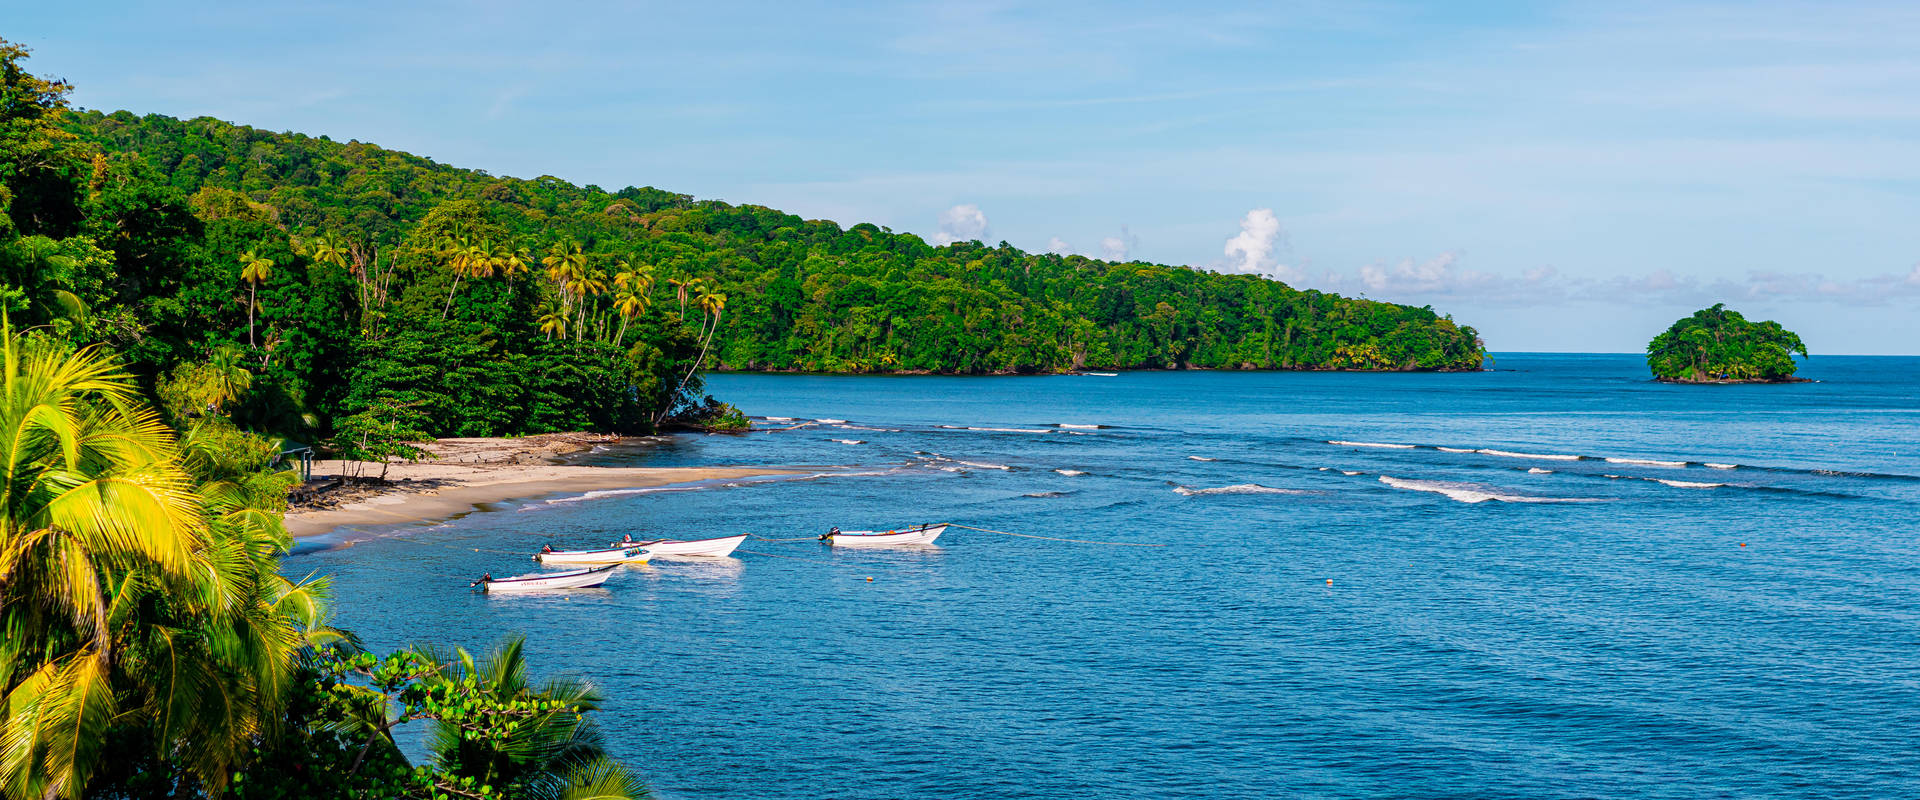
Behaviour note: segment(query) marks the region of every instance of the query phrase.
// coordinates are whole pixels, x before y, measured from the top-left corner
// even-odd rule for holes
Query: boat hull
[[[636,545],[613,549],[589,551],[560,551],[536,554],[533,559],[545,565],[559,566],[564,565],[643,564],[647,563],[653,553]]]
[[[602,567],[574,570],[558,573],[537,573],[482,582],[481,585],[487,593],[518,593],[598,587],[605,582],[616,565],[608,565]]]
[[[902,531],[878,532],[843,532],[827,537],[828,542],[835,547],[849,547],[853,548],[932,544],[948,527],[945,523],[912,528]]]
[[[728,556],[748,537],[744,534],[732,536],[695,540],[648,540],[624,546],[636,546],[643,547],[655,558],[669,559],[678,558],[707,558]]]

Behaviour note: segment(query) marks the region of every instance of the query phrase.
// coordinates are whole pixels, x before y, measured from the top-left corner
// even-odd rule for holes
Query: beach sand
[[[705,467],[637,468],[580,466],[554,463],[552,459],[612,439],[575,433],[510,439],[446,439],[424,446],[441,458],[412,464],[392,463],[386,470],[387,485],[348,488],[319,495],[318,501],[295,505],[285,516],[286,529],[295,537],[317,536],[342,526],[391,524],[445,519],[476,510],[483,504],[562,493],[650,487],[707,480],[744,478],[792,474],[792,470],[761,467]],[[316,483],[354,472],[369,477],[380,475],[381,464],[360,462],[315,461],[312,475]]]

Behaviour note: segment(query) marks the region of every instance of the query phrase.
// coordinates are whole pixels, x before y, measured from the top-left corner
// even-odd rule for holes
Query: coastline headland
[[[344,479],[347,475],[371,479],[383,473],[381,463],[330,460],[314,461],[310,492],[291,506],[285,516],[286,529],[296,538],[319,536],[344,526],[398,524],[451,518],[494,502],[553,494],[615,489],[645,488],[698,481],[790,475],[794,470],[764,467],[603,467],[555,463],[555,458],[618,438],[578,434],[554,434],[516,438],[444,439],[422,446],[437,458],[414,463],[387,463],[384,482],[356,482]]]

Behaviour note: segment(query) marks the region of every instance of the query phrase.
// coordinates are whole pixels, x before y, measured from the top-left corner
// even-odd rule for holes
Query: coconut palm
[[[565,339],[569,316],[565,309],[548,302],[540,308],[537,320],[537,328],[550,340],[556,338]]]
[[[728,298],[723,294],[706,292],[702,287],[696,301],[696,305],[706,312],[708,324],[704,326],[700,353],[677,385],[673,394],[668,398],[666,407],[662,408],[655,420],[656,425],[663,419],[693,373],[702,365],[713,335],[717,330],[718,323]],[[703,286],[697,280],[689,282],[698,287]]]
[[[175,758],[202,784],[217,792],[258,733],[277,715],[301,647],[330,639],[323,612],[308,613],[303,627],[283,610],[316,605],[323,587],[294,585],[277,576],[277,556],[288,544],[271,498],[285,489],[251,467],[221,460],[228,448],[187,444],[187,454],[141,398],[135,380],[104,352],[25,340],[9,328],[0,333],[0,460],[10,466],[0,477],[0,631],[0,754],[0,797],[19,798],[81,797],[96,770],[123,755],[105,749],[108,727],[154,737],[152,747]]]
[[[576,339],[583,339],[586,326],[586,318],[588,307],[587,301],[605,292],[609,286],[606,271],[597,268],[582,271],[572,285],[577,293],[578,319],[576,329]]]
[[[259,256],[251,249],[242,254],[240,261],[242,266],[241,278],[249,284],[249,301],[248,305],[249,323],[249,346],[255,346],[255,311],[257,307],[257,291],[258,285],[268,279],[275,265],[273,261]]]

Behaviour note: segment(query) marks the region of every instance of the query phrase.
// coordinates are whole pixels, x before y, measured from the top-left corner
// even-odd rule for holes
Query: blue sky
[[[65,3],[11,3],[1,35],[35,48],[32,70],[73,80],[82,107],[197,116],[368,141],[503,175],[550,175],[603,186],[648,185],[850,223],[868,221],[919,234],[1276,275],[1289,283],[1435,307],[1481,329],[1493,350],[1633,351],[1675,318],[1717,300],[1800,331],[1817,354],[1920,352],[1920,4],[1648,3],[968,3],[888,4],[564,2]]]

